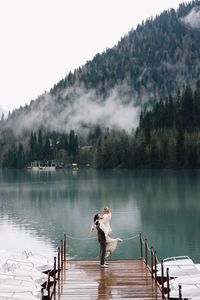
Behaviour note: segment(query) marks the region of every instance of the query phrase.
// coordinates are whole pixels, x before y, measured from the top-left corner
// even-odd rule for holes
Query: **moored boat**
[[[54,278],[50,276],[48,279],[48,275],[40,271],[42,270],[45,271],[50,270],[48,269],[52,270],[52,266],[49,262],[48,258],[40,255],[35,255],[30,252],[27,256],[27,252],[23,252],[21,261],[16,259],[16,258],[21,256],[16,254],[12,254],[4,250],[0,250],[0,293],[2,292],[5,294],[9,292],[13,292],[15,296],[22,292],[24,293],[26,292],[30,293],[31,291],[31,296],[39,296],[40,300],[42,296],[41,290],[43,289],[44,295],[48,294],[47,293],[47,281],[52,286],[54,282]],[[33,285],[37,286],[38,290],[38,295],[34,291],[24,285],[25,282],[28,286],[28,281],[30,286]],[[6,289],[9,281],[9,285],[13,285],[13,287]],[[17,285],[18,281],[19,282],[23,283],[23,288],[21,285]],[[9,296],[10,298],[10,294],[5,296]],[[23,299],[28,299],[27,297]]]
[[[164,270],[164,274],[163,275],[165,281],[167,278],[167,267],[169,270],[169,278],[173,279],[182,276],[199,275],[200,275],[200,271],[198,267],[194,264],[188,264],[184,265],[175,265],[171,266],[165,265],[163,269]],[[160,269],[157,273],[157,278],[160,283],[161,283],[161,280],[162,274]]]
[[[195,284],[193,285],[185,285],[181,286],[181,291],[182,299],[189,299],[193,297],[200,297],[200,284]],[[179,288],[175,289],[170,292],[170,299],[180,299],[179,290]]]
[[[194,264],[193,260],[188,256],[178,256],[174,257],[170,257],[165,259],[163,259],[163,272],[164,280],[166,280],[167,276],[167,268],[169,271],[169,276],[171,279],[176,278],[181,276],[200,275],[200,265],[196,264]],[[157,278],[160,283],[161,283],[161,278],[162,274],[161,269],[161,264],[157,264]]]
[[[163,259],[163,266],[167,265],[168,267],[172,266],[183,265],[189,265],[194,264],[194,263],[190,257],[188,256],[176,256],[174,257],[170,257]],[[160,270],[161,268],[161,264],[159,264],[161,263],[157,264],[157,270]]]
[[[31,294],[30,292],[20,293],[14,292],[16,293],[1,293],[0,291],[0,300],[36,300],[41,299],[41,298],[36,297]]]
[[[5,264],[17,266],[23,267],[21,266],[25,265],[27,269],[28,267],[28,265],[30,270],[33,267],[40,271],[41,272],[48,272],[48,271],[53,269],[53,262],[50,262],[48,258],[45,256],[37,254],[32,254],[34,253],[30,252],[23,251],[21,255],[15,253],[11,253],[7,251],[3,250],[0,250],[0,262],[1,260],[2,264]]]
[[[195,275],[181,276],[177,278],[173,279],[172,278],[169,282],[169,287],[171,292],[172,291],[178,289],[179,285],[183,286],[187,285],[187,286],[191,285],[200,284],[200,274],[193,274]],[[165,282],[164,284],[165,292],[167,289],[167,282]]]
[[[26,293],[26,292],[30,293],[34,296],[39,298],[40,296],[41,298],[41,286],[33,281],[32,280],[28,280],[16,279],[8,278],[6,279],[1,279],[0,282],[0,292],[3,293],[7,294],[12,293]]]

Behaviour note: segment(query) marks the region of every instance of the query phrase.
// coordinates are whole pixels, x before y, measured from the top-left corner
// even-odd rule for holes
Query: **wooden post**
[[[170,295],[169,282],[169,268],[167,268],[167,299],[169,300],[170,299]]]
[[[147,245],[147,240],[145,237],[145,259],[146,267],[148,264],[148,258]]]
[[[151,273],[153,279],[153,248],[151,245]]]
[[[163,260],[161,260],[161,280],[162,294],[162,298],[164,299],[165,298],[164,295],[164,271],[163,264]]]
[[[181,289],[181,285],[179,285],[179,300],[182,300],[182,294]]]
[[[55,293],[56,285],[56,257],[54,257],[54,291]]]
[[[142,243],[142,234],[140,232],[140,246],[141,258],[143,258],[143,254]]]
[[[60,248],[58,248],[58,279],[60,279]]]
[[[66,234],[64,234],[64,261],[66,261]]]
[[[157,264],[156,251],[154,251],[154,262],[155,276],[155,283],[157,283]]]
[[[48,281],[47,286],[48,296],[48,300],[50,300],[51,296],[50,298],[50,271],[48,271]]]
[[[63,267],[63,240],[61,240],[61,270]]]

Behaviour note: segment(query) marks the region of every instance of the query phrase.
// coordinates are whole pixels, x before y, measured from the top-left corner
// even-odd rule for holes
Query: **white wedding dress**
[[[112,236],[111,235],[112,230],[110,226],[111,217],[111,213],[107,214],[104,214],[103,217],[103,224],[105,225],[107,232],[108,236]]]
[[[114,238],[116,239],[111,238],[111,234],[112,230],[110,226],[111,217],[111,213],[107,214],[105,214],[103,215],[103,219],[102,221],[105,227],[107,235],[106,233],[106,256],[104,257],[107,257],[114,252],[116,248],[119,241],[122,241],[118,238]]]

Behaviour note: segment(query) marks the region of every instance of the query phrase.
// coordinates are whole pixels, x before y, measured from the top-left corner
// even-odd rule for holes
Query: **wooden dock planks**
[[[143,260],[111,260],[107,269],[100,268],[99,261],[68,261],[64,263],[64,267],[61,273],[61,277],[57,284],[55,293],[53,297],[54,300],[67,300],[82,299],[80,300],[89,299],[126,299],[126,300],[135,298],[139,300],[161,300],[162,296],[159,288],[155,284],[154,280],[152,280],[151,275]]]

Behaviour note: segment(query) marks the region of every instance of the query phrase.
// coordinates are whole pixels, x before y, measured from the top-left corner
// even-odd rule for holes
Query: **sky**
[[[150,17],[160,13],[166,9],[172,8],[177,9],[179,4],[187,1],[169,0],[87,0],[0,0],[0,37],[1,41],[0,52],[0,112],[7,112],[29,103],[45,92],[50,90],[53,85],[66,76],[69,71],[84,65],[86,61],[91,60],[97,53],[101,53],[108,48],[113,46],[126,34],[132,29],[136,28],[138,24]]]

